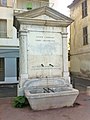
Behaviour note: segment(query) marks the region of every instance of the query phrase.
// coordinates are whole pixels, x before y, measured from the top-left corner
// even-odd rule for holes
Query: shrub
[[[28,102],[25,96],[18,96],[14,98],[13,102],[13,106],[17,108],[22,108],[27,106],[28,104]]]

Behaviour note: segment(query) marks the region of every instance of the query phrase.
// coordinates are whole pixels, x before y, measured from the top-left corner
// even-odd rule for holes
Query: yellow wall
[[[71,63],[70,61],[71,65],[71,71],[74,72],[78,72],[79,74],[83,74],[87,75],[85,74],[90,73],[89,70],[90,72],[90,64],[89,66],[90,62],[89,63],[90,59],[90,0],[87,0],[87,4],[88,8],[87,13],[88,11],[88,16],[82,19],[82,1],[84,0],[80,0],[79,3],[78,3],[72,7],[70,11],[71,15],[71,17],[74,21],[71,25],[70,29],[71,33],[70,32],[71,39],[70,37],[71,43]],[[83,45],[83,27],[85,27],[88,26],[88,45]]]

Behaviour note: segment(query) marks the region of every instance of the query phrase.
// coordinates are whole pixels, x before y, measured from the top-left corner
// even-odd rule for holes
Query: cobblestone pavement
[[[51,110],[35,111],[31,110],[29,106],[25,108],[14,108],[12,105],[12,98],[0,98],[0,120],[90,120],[90,96],[87,96],[86,93],[80,93],[75,103],[78,103],[76,104],[72,107],[64,108],[60,108]]]

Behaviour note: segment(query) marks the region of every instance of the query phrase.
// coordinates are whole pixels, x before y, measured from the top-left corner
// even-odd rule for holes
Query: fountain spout
[[[42,67],[44,67],[44,64],[41,64]]]
[[[54,67],[54,65],[50,64],[49,65],[49,66]]]

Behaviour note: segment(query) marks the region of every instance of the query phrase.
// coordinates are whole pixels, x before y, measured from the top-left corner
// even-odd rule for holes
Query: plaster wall
[[[38,8],[44,6],[48,6],[49,4],[49,0],[37,0],[33,1],[19,0],[15,0],[14,5],[15,8],[22,9],[27,9],[27,5],[31,3],[32,3],[32,9]]]
[[[13,9],[9,7],[0,7],[0,19],[7,20],[7,27],[6,25],[7,29],[7,37],[5,38],[0,38],[0,46],[19,46],[19,40],[17,38],[17,31],[15,27],[13,27]]]
[[[13,9],[11,8],[4,7],[0,7],[0,19],[7,20],[7,36],[8,38],[12,38],[13,34]]]
[[[10,47],[19,47],[19,39],[17,37],[17,31],[15,27],[13,27],[13,37],[11,38],[0,38],[0,47],[7,47],[5,46]]]
[[[84,18],[82,18],[82,4],[83,0],[80,1],[80,2],[71,8],[70,13],[71,11],[71,17],[74,21],[71,25],[71,36],[70,34],[71,38],[71,62],[70,60],[71,66],[71,72],[74,72],[82,75],[87,76],[90,74],[90,63],[89,65],[90,57],[90,5],[89,7],[90,3],[90,0],[87,0],[87,11],[88,15]],[[88,45],[83,45],[83,28],[87,26],[88,28]]]

